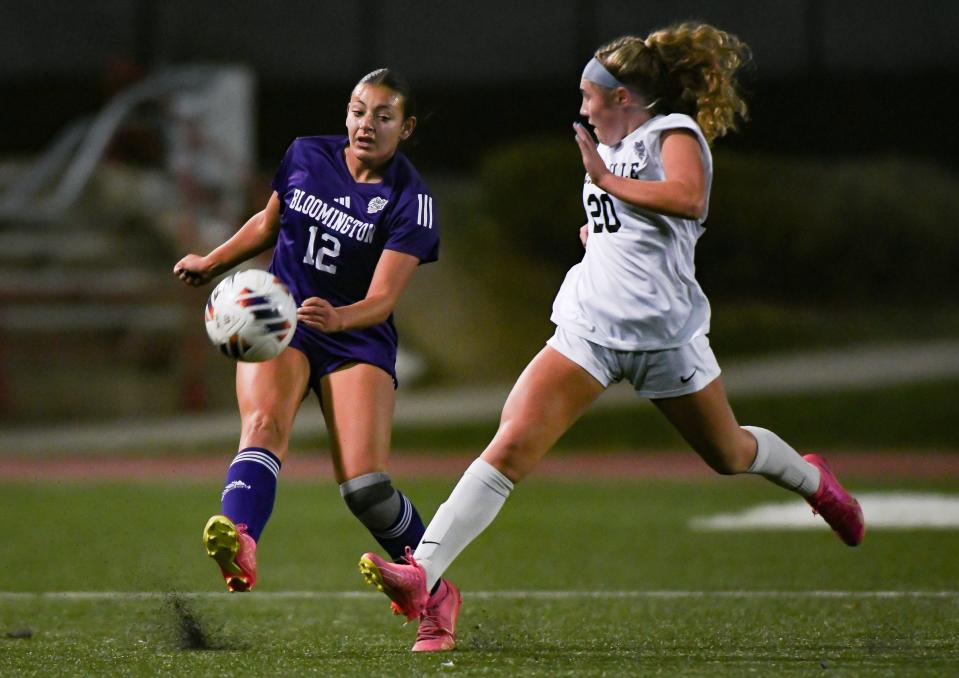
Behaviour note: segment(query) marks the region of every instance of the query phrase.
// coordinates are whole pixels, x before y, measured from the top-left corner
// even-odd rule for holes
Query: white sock
[[[430,591],[447,568],[463,549],[485,530],[497,515],[513,487],[513,483],[508,478],[482,458],[478,458],[470,466],[453,490],[446,502],[441,505],[427,527],[413,556],[425,570],[427,577],[426,588]]]
[[[761,475],[778,485],[807,497],[812,496],[819,489],[820,477],[819,469],[806,461],[790,446],[773,432],[759,427],[742,426],[757,439],[757,456],[747,472]]]

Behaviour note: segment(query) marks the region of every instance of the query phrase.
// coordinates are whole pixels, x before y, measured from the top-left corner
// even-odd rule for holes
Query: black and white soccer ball
[[[295,301],[286,285],[271,273],[256,269],[246,269],[225,278],[214,288],[207,301],[205,312],[205,323],[207,334],[214,345],[227,356],[245,362],[260,362],[274,358],[286,348],[292,339],[297,322]]]

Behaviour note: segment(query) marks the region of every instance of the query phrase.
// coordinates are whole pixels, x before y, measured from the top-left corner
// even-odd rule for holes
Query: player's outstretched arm
[[[175,276],[188,285],[197,286],[203,285],[219,274],[230,269],[275,245],[279,229],[280,218],[280,200],[275,190],[265,208],[251,217],[232,237],[205,256],[189,254],[182,258],[174,267],[173,271]]]
[[[586,128],[577,123],[574,127],[584,166],[596,186],[623,201],[658,213],[690,219],[702,218],[706,205],[706,179],[701,157],[699,142],[694,135],[681,129],[666,131],[662,137],[662,160],[665,177],[664,181],[648,181],[618,176],[611,173],[596,150],[596,145]]]

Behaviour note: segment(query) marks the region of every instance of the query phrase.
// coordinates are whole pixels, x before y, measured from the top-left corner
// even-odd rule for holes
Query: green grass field
[[[731,403],[739,421],[744,424],[754,423],[775,431],[799,449],[902,449],[959,450],[959,427],[955,427],[956,407],[955,395],[959,389],[959,379],[945,379],[935,381],[867,388],[846,388],[825,393],[771,394],[731,397]],[[686,445],[661,414],[647,402],[637,399],[636,404],[588,411],[563,437],[556,446],[560,450],[598,450],[686,449]],[[482,422],[424,426],[398,425],[394,432],[394,445],[400,449],[463,450],[481,451],[496,432],[497,417]],[[317,448],[317,441],[301,440],[295,442],[303,448]]]
[[[954,530],[874,530],[856,550],[843,546],[827,529],[808,531],[696,532],[687,527],[691,518],[791,497],[756,477],[701,481],[562,481],[535,477],[518,487],[497,521],[448,572],[465,592],[457,652],[422,657],[407,652],[415,630],[389,614],[385,597],[366,591],[355,566],[360,554],[374,545],[341,503],[334,483],[285,482],[258,553],[260,584],[249,596],[222,593],[214,565],[204,557],[198,536],[205,518],[219,506],[217,484],[0,483],[4,536],[0,554],[0,674],[223,675],[509,675],[782,675],[816,672],[852,676],[949,675],[959,664],[959,567]],[[427,515],[448,493],[453,480],[398,480]],[[959,494],[957,481],[889,481],[851,482],[852,490],[920,489]],[[104,592],[80,597],[56,592]]]

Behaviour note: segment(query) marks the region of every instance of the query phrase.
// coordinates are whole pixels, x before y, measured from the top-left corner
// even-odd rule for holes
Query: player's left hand
[[[344,325],[337,308],[332,306],[327,300],[317,297],[310,297],[305,300],[297,310],[297,321],[307,326],[325,333],[333,333],[343,331]]]
[[[596,143],[587,129],[581,123],[574,123],[575,138],[581,152],[584,166],[594,185],[598,186],[602,177],[609,173],[609,171],[599,154],[596,147]]]

